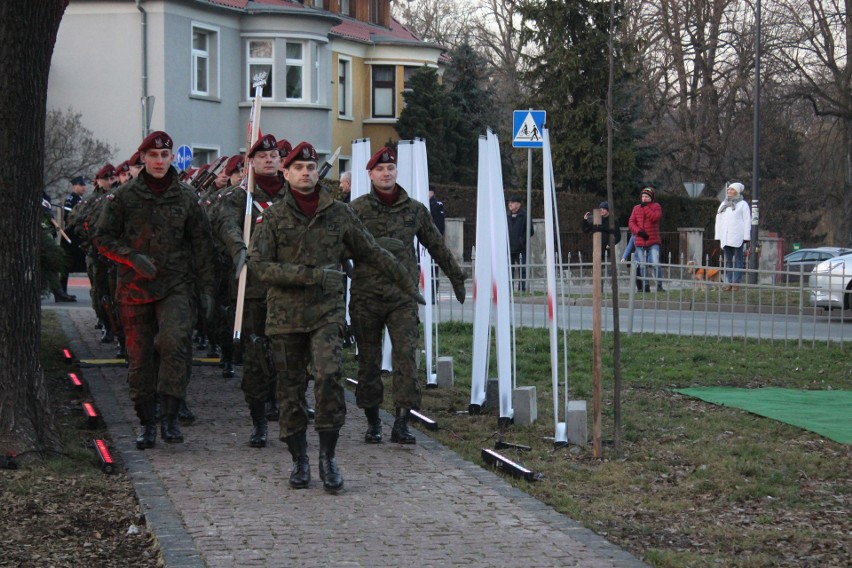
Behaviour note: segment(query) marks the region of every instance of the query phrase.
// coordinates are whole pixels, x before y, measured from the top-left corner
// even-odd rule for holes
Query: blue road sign
[[[190,147],[186,145],[181,145],[175,153],[174,164],[180,171],[186,171],[192,162],[193,155]]]
[[[543,142],[541,130],[546,121],[546,111],[542,110],[515,110],[513,113],[513,136],[512,145],[516,148],[543,148]]]

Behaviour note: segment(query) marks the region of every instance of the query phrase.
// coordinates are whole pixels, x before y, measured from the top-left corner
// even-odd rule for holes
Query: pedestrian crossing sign
[[[546,121],[546,110],[515,110],[513,113],[513,136],[512,145],[516,148],[543,148],[543,143],[541,130]]]

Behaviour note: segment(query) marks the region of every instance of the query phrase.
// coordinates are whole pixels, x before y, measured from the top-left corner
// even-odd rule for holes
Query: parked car
[[[819,247],[813,248],[802,249],[787,254],[783,259],[783,273],[780,277],[781,283],[798,282],[800,275],[804,275],[803,282],[808,283],[808,277],[813,269],[822,262],[835,257],[848,253],[852,253],[852,249],[836,247]]]
[[[811,303],[815,306],[827,309],[841,309],[848,310],[852,309],[852,254],[845,254],[822,262],[815,267],[810,275]]]

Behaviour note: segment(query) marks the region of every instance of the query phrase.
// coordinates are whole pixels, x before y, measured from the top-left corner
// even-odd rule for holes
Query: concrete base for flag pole
[[[585,400],[569,400],[567,410],[567,420],[566,429],[567,441],[574,444],[582,446],[587,445],[588,439],[587,406]]]
[[[454,378],[453,357],[447,356],[441,356],[437,358],[437,388],[452,388],[454,385]]]

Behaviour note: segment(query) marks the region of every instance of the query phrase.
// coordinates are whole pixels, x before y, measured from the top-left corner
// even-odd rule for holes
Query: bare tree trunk
[[[4,315],[0,320],[0,422],[0,451],[22,452],[59,448],[59,439],[49,407],[39,355],[40,338],[39,211],[43,181],[43,150],[48,74],[57,31],[68,0],[5,0],[0,3],[0,61],[5,62],[0,78],[0,141],[0,211],[6,212],[4,228],[0,236],[0,309]]]

